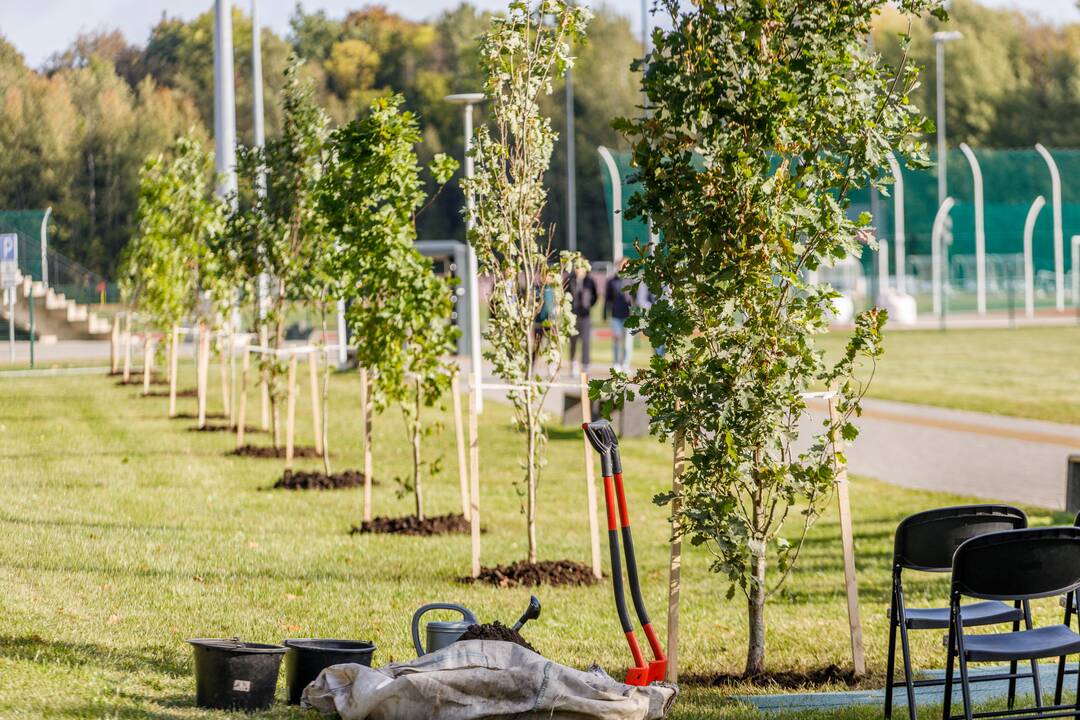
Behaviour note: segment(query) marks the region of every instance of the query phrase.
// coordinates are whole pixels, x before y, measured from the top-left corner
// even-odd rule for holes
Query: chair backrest
[[[967,596],[985,599],[1012,600],[1030,599],[1065,594],[1080,587],[1080,527],[1047,527],[1016,530],[981,535],[964,542],[956,551],[953,562],[953,590]]]
[[[951,570],[954,552],[963,542],[982,534],[1027,528],[1027,517],[1021,509],[1006,505],[981,504],[948,507],[924,511],[905,518],[897,527],[894,545],[894,565],[904,568],[930,572],[946,572]]]

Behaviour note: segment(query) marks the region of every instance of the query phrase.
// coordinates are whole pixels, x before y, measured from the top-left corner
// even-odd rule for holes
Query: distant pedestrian
[[[635,281],[621,275],[627,262],[624,257],[619,263],[615,274],[607,282],[603,315],[606,320],[610,315],[613,338],[613,362],[615,369],[629,371],[632,356],[633,342],[632,333],[626,327],[626,320],[630,317],[634,302],[633,298],[627,290]]]
[[[577,334],[570,337],[571,375],[578,375],[583,369],[587,372],[591,362],[591,311],[599,298],[595,282],[585,269],[579,268],[568,276],[566,288],[571,297],[572,306]],[[580,363],[578,359],[577,350],[580,343]]]

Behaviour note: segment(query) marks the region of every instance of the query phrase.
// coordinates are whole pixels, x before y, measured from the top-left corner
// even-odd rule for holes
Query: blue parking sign
[[[17,264],[18,254],[18,236],[12,232],[7,234],[0,234],[0,287],[6,288],[15,287],[17,283],[18,268]]]

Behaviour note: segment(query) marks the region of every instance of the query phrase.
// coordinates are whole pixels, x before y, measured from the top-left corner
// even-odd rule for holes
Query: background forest
[[[133,229],[139,167],[146,155],[160,150],[191,126],[208,140],[212,123],[212,17],[209,11],[189,22],[163,17],[143,44],[129,44],[118,31],[86,34],[39,68],[28,68],[15,47],[0,37],[0,210],[55,208],[51,247],[110,278]],[[425,22],[412,22],[381,6],[366,6],[338,18],[296,7],[286,38],[262,29],[267,135],[274,136],[281,125],[276,98],[291,51],[307,60],[303,70],[315,80],[319,99],[337,125],[350,120],[377,95],[400,91],[422,122],[421,162],[442,151],[461,158],[461,110],[442,101],[448,93],[474,91],[482,85],[476,58],[478,36],[487,25],[487,15],[466,3]],[[965,39],[948,47],[947,121],[951,146],[964,140],[975,147],[1030,147],[1036,140],[1052,147],[1080,147],[1080,24],[1050,25],[1013,11],[985,8],[970,0],[956,0],[951,6],[949,28],[963,31]],[[609,230],[595,146],[622,147],[609,121],[619,115],[632,115],[640,101],[637,78],[628,66],[641,52],[639,30],[616,11],[599,4],[574,70],[579,246],[589,259],[607,259]],[[248,16],[235,10],[234,31],[238,140],[252,142],[251,27]],[[544,107],[560,137],[553,160],[548,220],[556,223],[555,243],[565,246],[565,94],[559,86]],[[420,218],[419,238],[463,237],[462,200],[455,181]],[[887,11],[878,22],[874,43],[887,61],[899,58],[898,17]],[[930,18],[914,28],[911,52],[919,64],[933,70],[933,45],[929,37],[940,25]],[[934,117],[932,74],[929,83],[916,92],[917,105]]]

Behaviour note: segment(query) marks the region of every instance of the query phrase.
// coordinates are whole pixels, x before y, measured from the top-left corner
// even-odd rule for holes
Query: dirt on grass
[[[471,640],[475,639],[503,641],[515,643],[533,652],[538,652],[518,631],[499,622],[470,625],[466,631],[460,636],[459,641]]]
[[[352,527],[349,534],[363,534],[374,533],[399,534],[417,536],[429,536],[449,534],[466,534],[470,532],[470,525],[463,515],[459,513],[436,516],[430,516],[421,521],[415,516],[393,517],[377,517],[370,521],[365,521],[359,526]]]
[[[182,390],[177,390],[176,396],[179,398],[192,398],[197,397],[197,391],[194,387]],[[141,394],[140,397],[169,397],[170,394],[168,390],[156,390],[145,394]]]
[[[194,432],[215,433],[222,432],[235,433],[237,429],[226,424],[208,424],[203,427],[193,426],[188,428],[188,432]],[[248,426],[244,429],[246,434],[258,434],[266,432],[258,428]]]
[[[171,419],[178,420],[197,420],[198,416],[197,413],[181,412],[171,417]],[[218,412],[207,412],[205,416],[208,419],[225,419],[224,413]]]
[[[121,379],[114,383],[118,386],[141,386],[144,384],[142,372],[136,373],[132,373],[127,381]],[[168,386],[169,382],[164,376],[152,375],[150,384],[153,386]]]
[[[283,475],[274,485],[273,489],[304,490],[325,490],[350,488],[364,485],[364,475],[361,471],[353,470],[347,470],[329,475],[317,471],[313,472],[286,470]]]
[[[482,582],[505,588],[513,587],[546,585],[555,586],[574,586],[591,585],[598,582],[588,565],[569,560],[531,562],[519,561],[510,565],[482,568],[478,578],[462,578],[463,583]]]
[[[226,455],[253,458],[282,459],[286,457],[286,451],[284,447],[275,448],[271,446],[259,446],[247,444],[226,452]],[[295,446],[293,452],[295,458],[316,458],[321,456],[312,446]]]
[[[868,680],[867,676],[856,676],[853,669],[831,665],[799,671],[792,670],[768,672],[752,676],[729,673],[721,673],[708,675],[688,674],[679,676],[679,684],[703,687],[737,688],[741,687],[770,688],[789,690],[795,689],[816,688],[829,685],[843,685],[849,687],[865,686]]]

